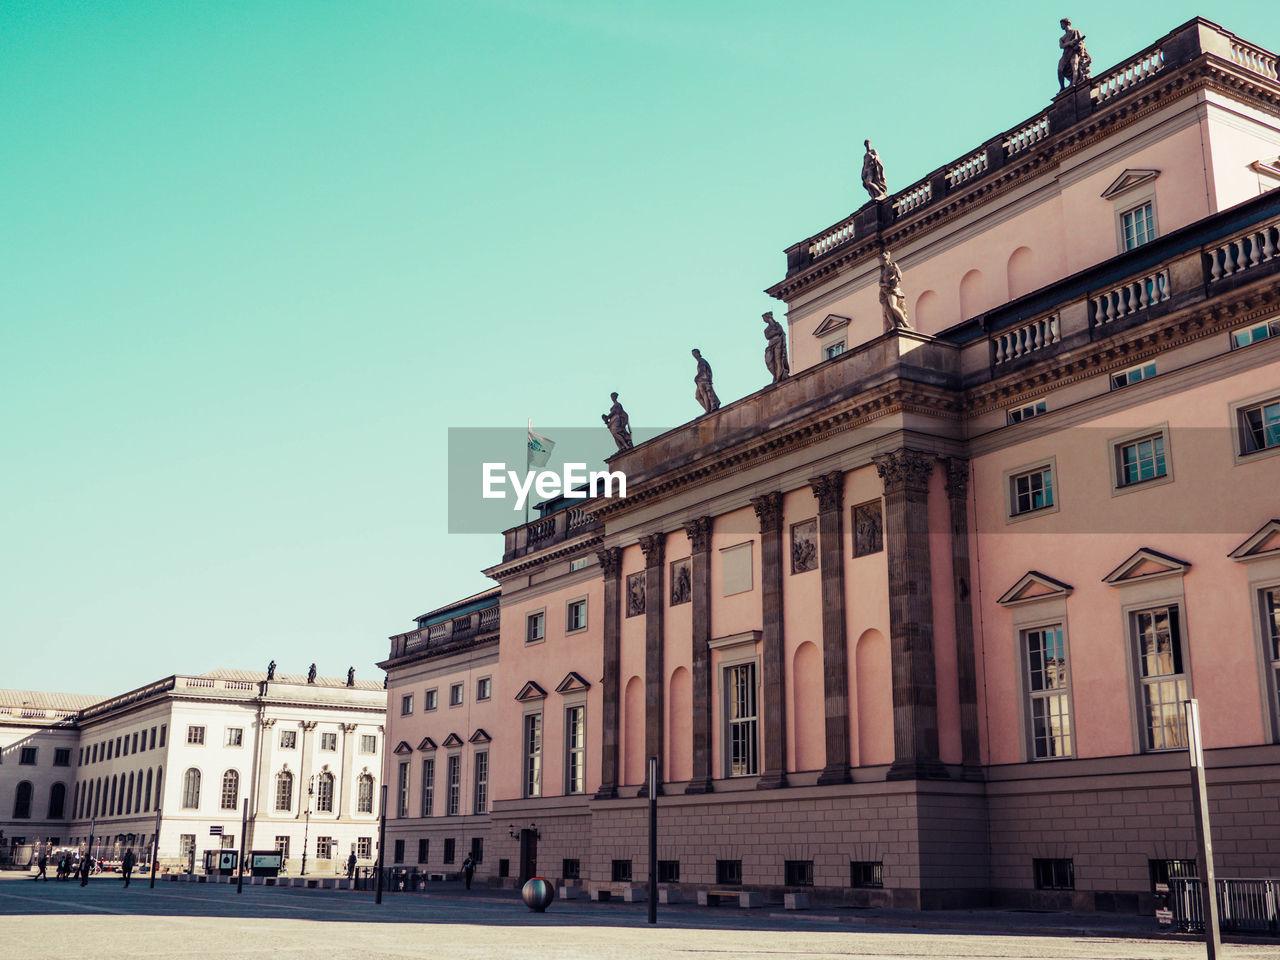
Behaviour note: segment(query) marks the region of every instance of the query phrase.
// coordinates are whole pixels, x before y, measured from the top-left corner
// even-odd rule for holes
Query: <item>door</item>
[[[528,879],[537,875],[537,834],[535,830],[523,827],[520,832],[520,867],[518,884],[521,888]]]

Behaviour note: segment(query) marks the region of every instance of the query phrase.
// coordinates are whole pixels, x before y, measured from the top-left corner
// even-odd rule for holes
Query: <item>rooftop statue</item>
[[[862,182],[873,200],[884,200],[887,195],[887,183],[884,167],[876,150],[872,148],[869,140],[864,140],[865,150],[862,172]]]
[[[313,662],[310,666],[307,678],[307,684],[315,684],[317,673],[317,665]]]
[[[267,680],[271,681],[275,679],[276,666],[276,662],[274,659],[269,662],[267,673]]]
[[[897,329],[911,329],[906,307],[906,297],[901,285],[902,275],[899,267],[891,258],[890,251],[886,249],[881,252],[880,289],[879,297],[882,304],[885,332],[890,332]]]
[[[353,666],[348,668],[346,687],[354,687],[355,679],[354,680],[355,673]]]
[[[1070,19],[1062,18],[1060,25],[1064,31],[1059,43],[1062,53],[1058,66],[1058,78],[1061,92],[1067,85],[1076,86],[1090,78],[1091,59],[1085,47],[1085,35],[1080,31],[1072,27]]]
[[[712,372],[710,364],[703,358],[699,350],[695,348],[691,351],[697,362],[697,370],[694,380],[696,388],[695,396],[705,413],[712,413],[720,407],[720,402],[714,390],[712,383]]]
[[[618,393],[614,392],[610,395],[613,402],[608,413],[600,415],[608,428],[620,452],[631,449],[633,445],[628,415],[618,400]]]
[[[772,376],[774,385],[789,377],[789,365],[787,355],[786,333],[782,326],[775,320],[772,311],[763,314],[762,318],[766,326],[764,331],[767,341],[765,356],[766,365]]]

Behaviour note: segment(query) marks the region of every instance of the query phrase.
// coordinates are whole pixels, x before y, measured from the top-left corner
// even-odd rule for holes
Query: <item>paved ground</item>
[[[32,883],[14,875],[0,882],[0,960],[130,957],[253,960],[440,957],[455,960],[504,960],[590,958],[640,960],[813,960],[817,958],[1029,958],[1072,960],[1187,960],[1204,956],[1203,945],[1172,939],[1142,939],[1152,931],[1149,918],[986,911],[924,915],[879,911],[829,911],[798,915],[690,907],[661,909],[659,926],[648,926],[644,906],[558,901],[545,915],[532,914],[511,896],[477,888],[470,895],[448,884],[429,894],[387,895],[378,907],[370,894],[249,887],[238,897],[233,886],[158,883],[153,891],[143,880],[125,891],[118,878],[95,879],[83,890],[75,883]],[[1280,959],[1280,945],[1227,944],[1222,955],[1227,960]]]

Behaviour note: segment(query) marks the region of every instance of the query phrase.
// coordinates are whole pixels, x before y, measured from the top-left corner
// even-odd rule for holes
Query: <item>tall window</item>
[[[756,680],[756,666],[753,661],[728,667],[725,672],[725,701],[727,709],[727,763],[729,776],[745,776],[758,774],[758,759],[757,738],[758,718]]]
[[[402,716],[413,714],[413,694],[406,694],[401,697],[401,706],[400,711]]]
[[[1239,409],[1241,455],[1247,455],[1280,446],[1280,398]]]
[[[1152,202],[1148,202],[1122,214],[1122,226],[1125,251],[1130,250],[1149,242],[1155,238],[1155,228]]]
[[[151,808],[151,799],[153,779],[153,774],[152,770],[148,769],[145,783],[144,806],[143,808],[144,812],[149,812]]]
[[[373,813],[373,795],[374,781],[372,775],[365,773],[358,778],[357,805],[357,813]]]
[[[285,861],[289,858],[290,838],[286,835],[277,835],[275,838],[275,848],[280,854]]]
[[[33,787],[30,781],[23,781],[18,784],[16,792],[13,813],[13,819],[30,819],[33,793]]]
[[[1020,515],[1052,506],[1054,502],[1052,469],[1046,466],[1010,477],[1010,502],[1012,515]]]
[[[409,764],[406,760],[398,763],[397,796],[397,817],[404,818],[408,816],[409,800]]]
[[[181,834],[179,847],[181,859],[189,862],[193,859],[196,843],[196,836],[193,834]]]
[[[239,747],[243,745],[243,728],[239,727],[230,727],[225,729],[225,746],[234,747]],[[136,734],[135,736],[135,750],[136,748]]]
[[[157,809],[161,809],[162,791],[163,767],[158,767],[156,772],[155,791],[155,805]]]
[[[585,707],[581,705],[566,708],[565,719],[565,794],[582,794],[585,789]]]
[[[368,734],[362,734],[360,737],[360,754],[371,755],[377,753],[377,739],[376,735]]]
[[[523,788],[525,797],[536,797],[541,795],[542,724],[542,713],[525,715],[524,720],[523,742],[524,766]]]
[[[461,760],[460,755],[454,755],[448,756],[447,767],[447,804],[446,815],[451,816],[458,815],[460,808],[460,780]]]
[[[566,631],[571,632],[587,628],[587,599],[574,600],[567,604],[567,614]]]
[[[1149,480],[1167,477],[1167,466],[1164,437],[1162,433],[1129,442],[1116,446],[1117,486],[1130,486]]]
[[[356,843],[356,848],[357,858],[361,860],[368,860],[372,858],[372,837],[358,837]]]
[[[230,769],[225,771],[222,779],[221,802],[220,807],[224,810],[236,810],[238,803],[239,775],[236,770]]]
[[[196,768],[190,768],[184,772],[183,780],[182,809],[197,809],[199,805],[201,774]]]
[[[1027,663],[1029,714],[1031,733],[1031,755],[1035,760],[1069,756],[1073,753],[1068,692],[1069,684],[1067,656],[1062,625],[1053,625],[1028,631],[1024,634]]]
[[[527,616],[526,641],[528,643],[544,640],[545,636],[545,612],[541,611]]]
[[[460,706],[463,702],[463,684],[461,682],[450,685],[450,706]]]
[[[335,844],[332,837],[321,836],[317,838],[316,845],[316,855],[317,859],[325,860],[332,859]]]
[[[1262,631],[1266,648],[1266,657],[1270,664],[1273,696],[1273,708],[1277,708],[1277,716],[1280,716],[1280,641],[1280,586],[1261,591],[1261,611]]]
[[[488,751],[481,751],[474,754],[474,771],[473,810],[475,814],[483,814],[488,812],[487,803],[488,777]]]
[[[134,773],[130,772],[126,787],[124,789],[123,804],[122,802],[123,811],[126,815],[132,813],[132,802],[134,791]],[[122,784],[124,783],[122,777]]]
[[[281,771],[276,778],[275,810],[285,812],[289,811],[292,806],[293,775],[288,771]]]
[[[316,785],[316,812],[329,813],[334,811],[334,775],[326,771],[321,773],[317,778]]]
[[[435,764],[434,758],[423,758],[421,780],[421,795],[420,816],[429,817],[433,815]]]
[[[1159,750],[1179,748],[1186,746],[1185,723],[1181,705],[1188,695],[1180,639],[1178,608],[1169,606],[1135,612],[1132,616],[1133,632],[1136,648],[1142,709],[1142,725],[1146,750]]]

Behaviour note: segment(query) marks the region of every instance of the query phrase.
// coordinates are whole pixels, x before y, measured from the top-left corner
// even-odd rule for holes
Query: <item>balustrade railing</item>
[[[899,217],[930,202],[932,198],[932,185],[930,181],[926,181],[901,193],[893,202],[895,217]]]
[[[1011,157],[1029,148],[1047,137],[1050,130],[1050,122],[1047,114],[1037,118],[1007,135],[1001,143],[1007,157]]]
[[[993,355],[993,365],[1000,365],[1057,344],[1061,342],[1059,315],[1055,314],[996,334],[992,341]]]
[[[1242,42],[1233,38],[1230,43],[1231,57],[1234,62],[1264,76],[1274,80],[1278,79],[1277,57],[1269,52]]]
[[[583,507],[569,507],[568,512],[567,529],[572,530],[592,524],[594,519]]]
[[[480,616],[480,630],[496,629],[500,621],[500,607],[494,606],[481,611]]]
[[[809,253],[812,258],[822,257],[839,246],[855,237],[855,224],[853,219],[848,219],[829,230],[810,243],[809,248]]]
[[[1280,254],[1280,219],[1267,224],[1252,228],[1247,232],[1215,247],[1207,253],[1210,283],[1235,275],[1272,260]]]
[[[1094,326],[1102,326],[1121,318],[1142,311],[1155,304],[1169,300],[1172,294],[1168,268],[1162,268],[1140,277],[1130,280],[1098,295],[1091,297],[1091,308]]]
[[[435,642],[450,636],[452,631],[452,621],[446,621],[432,625],[427,628],[427,637],[429,642]]]
[[[256,684],[251,681],[227,680],[224,683],[224,688],[228,690],[247,691],[252,691],[256,688]]]
[[[532,522],[529,526],[528,537],[529,543],[535,543],[553,536],[555,532],[555,515],[553,514]]]
[[[211,679],[199,678],[184,678],[183,686],[187,688],[205,688],[212,689],[216,688],[216,681]]]
[[[948,182],[948,187],[952,188],[973,178],[987,171],[989,165],[987,152],[983,149],[954,165],[947,170],[945,176]]]
[[[1090,96],[1095,103],[1101,103],[1114,97],[1140,83],[1162,69],[1165,63],[1163,51],[1157,48],[1099,79],[1091,85]]]
[[[1222,878],[1216,881],[1220,927],[1227,930],[1275,931],[1280,928],[1280,879],[1269,878],[1251,879]],[[1202,932],[1204,928],[1204,883],[1198,878],[1170,878],[1170,904],[1176,925],[1185,932]]]

